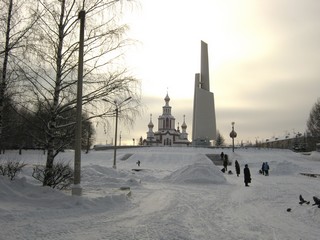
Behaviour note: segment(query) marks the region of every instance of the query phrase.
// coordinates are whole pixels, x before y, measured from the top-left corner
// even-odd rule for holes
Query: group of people
[[[244,182],[246,187],[249,187],[249,183],[251,183],[251,175],[250,170],[247,164],[246,163],[243,171],[244,175]],[[228,156],[222,152],[220,155],[221,156],[221,160],[223,160],[223,165],[224,167],[223,172],[225,172],[227,171],[227,167],[229,163],[228,160]],[[263,175],[268,176],[269,174],[269,166],[268,162],[264,162],[260,171]],[[238,177],[239,177],[240,173],[240,165],[238,161],[239,160],[235,160],[235,170]]]
[[[244,182],[246,187],[250,186],[247,184],[251,183],[251,175],[250,170],[247,163],[246,165],[245,163],[244,172],[243,170],[244,174]],[[240,166],[238,161],[236,159],[235,161],[235,168],[237,176],[239,177],[240,173]]]
[[[249,164],[245,164],[244,173],[244,181],[246,187],[250,186],[247,184],[251,183],[251,176],[250,171],[248,165]],[[269,174],[269,166],[267,162],[264,162],[262,166],[262,169],[261,170],[263,175],[268,176]],[[237,169],[237,164],[236,162],[235,165]],[[237,160],[235,161],[237,162]]]

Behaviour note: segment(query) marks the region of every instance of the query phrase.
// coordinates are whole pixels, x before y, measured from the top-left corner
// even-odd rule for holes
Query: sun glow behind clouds
[[[320,21],[318,12],[320,1],[314,0],[299,1],[291,0],[260,0],[201,0],[197,1],[167,0],[160,1],[140,0],[140,7],[125,15],[125,20],[131,28],[128,36],[141,42],[127,54],[127,64],[142,82],[142,97],[148,107],[145,111],[145,115],[137,123],[133,131],[139,131],[138,135],[145,136],[150,113],[153,113],[154,121],[160,113],[167,90],[172,100],[173,113],[176,118],[181,118],[176,113],[186,113],[188,121],[188,133],[192,132],[192,119],[187,112],[192,112],[192,103],[194,87],[194,74],[200,71],[200,39],[208,43],[210,71],[210,89],[214,93],[217,119],[217,127],[223,135],[228,136],[231,121],[235,121],[238,128],[239,138],[255,140],[256,135],[261,139],[270,137],[273,128],[275,133],[289,128],[303,131],[305,127],[305,120],[312,105],[318,96],[319,78],[318,64],[320,60],[319,50],[320,32]],[[160,104],[156,106],[148,102],[153,97],[160,99]],[[188,107],[180,102],[189,98]],[[308,97],[300,98],[300,93],[307,93]],[[282,122],[288,122],[283,127]]]
[[[220,68],[225,69],[229,67],[228,72],[232,71],[229,64],[255,59],[269,53],[273,42],[271,38],[266,38],[265,33],[259,33],[256,28],[257,22],[253,23],[247,20],[254,17],[254,7],[247,9],[235,1],[198,1],[197,4],[191,2],[171,1],[155,2],[143,1],[142,9],[131,19],[135,24],[130,25],[131,30],[129,35],[141,41],[139,45],[132,53],[128,59],[137,74],[142,80],[142,90],[144,95],[157,96],[162,97],[167,88],[172,92],[176,93],[178,98],[193,98],[194,74],[200,71],[200,40],[207,42],[209,46],[209,60],[211,72],[219,72]],[[219,86],[224,84],[224,80],[219,75],[211,73],[212,92],[219,90]]]

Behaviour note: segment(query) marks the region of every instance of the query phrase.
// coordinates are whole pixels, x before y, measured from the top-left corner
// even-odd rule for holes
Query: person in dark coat
[[[220,156],[222,161],[223,159],[224,161],[224,152],[221,152]]]
[[[265,171],[264,173],[265,167],[265,162],[262,163],[261,172],[264,176],[265,175]]]
[[[247,186],[249,186],[248,183],[251,183],[251,178],[250,169],[248,168],[248,164],[245,164],[244,173],[244,180],[245,186],[249,187]]]
[[[265,162],[263,168],[264,175],[267,176],[269,175],[269,167],[268,162]]]
[[[226,153],[224,156],[223,164],[225,171],[226,173],[227,171],[227,167],[229,163],[228,159],[228,155]]]
[[[240,171],[240,166],[237,160],[235,160],[235,167],[237,176],[239,177]]]

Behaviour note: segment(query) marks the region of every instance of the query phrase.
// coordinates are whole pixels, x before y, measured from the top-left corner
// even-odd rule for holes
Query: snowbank
[[[310,157],[312,160],[319,161],[320,161],[320,152],[314,151],[312,152],[311,153]]]
[[[0,190],[1,202],[0,211],[3,206],[8,205],[12,206],[15,205],[17,209],[21,207],[21,208],[25,208],[29,206],[35,206],[38,208],[65,209],[69,209],[82,207],[84,209],[89,209],[96,208],[100,206],[104,209],[113,207],[117,205],[127,203],[127,197],[125,193],[120,191],[106,196],[101,197],[91,198],[84,197],[80,198],[76,196],[71,196],[65,192],[47,187],[38,186],[28,183],[25,177],[11,181],[7,177],[0,176]]]
[[[193,164],[182,167],[182,168],[175,171],[171,174],[163,179],[165,180],[174,183],[179,183],[179,184],[183,183],[200,184],[222,184],[227,182],[226,178],[224,176],[219,167],[216,166],[209,162],[206,157],[206,159],[200,159],[200,161]]]
[[[288,161],[282,161],[284,162],[275,163],[271,169],[270,168],[270,172],[273,174],[271,175],[290,175],[301,172],[301,167],[296,164],[293,163]]]

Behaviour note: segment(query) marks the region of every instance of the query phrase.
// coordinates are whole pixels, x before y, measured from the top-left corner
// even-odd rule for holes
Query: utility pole
[[[81,196],[82,194],[82,189],[80,184],[81,180],[81,147],[82,125],[82,100],[83,70],[83,66],[84,44],[84,36],[85,20],[85,16],[86,12],[82,9],[79,13],[78,17],[80,21],[80,34],[79,49],[78,72],[77,96],[76,121],[75,144],[75,148],[74,171],[74,184],[72,188],[72,195],[76,195]]]
[[[115,131],[115,137],[114,152],[113,167],[115,170],[116,168],[116,158],[117,142],[117,135],[118,119],[118,107],[116,104],[116,110],[115,108],[116,116]]]
[[[116,160],[117,144],[117,139],[118,123],[118,119],[119,109],[121,106],[123,104],[131,99],[133,97],[128,97],[120,103],[119,103],[115,100],[116,101],[112,102],[106,99],[101,99],[104,101],[113,104],[115,107],[115,114],[116,119],[115,126],[115,132],[114,149],[114,155],[113,164],[113,168],[116,169]],[[121,143],[121,139],[120,137],[120,141]],[[121,136],[121,133],[120,134]]]

